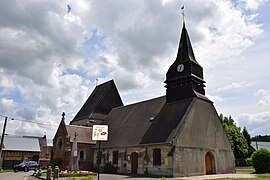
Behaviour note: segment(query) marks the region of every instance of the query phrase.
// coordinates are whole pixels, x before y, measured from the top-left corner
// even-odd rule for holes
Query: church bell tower
[[[196,60],[193,51],[189,37],[187,31],[185,27],[185,21],[183,24],[180,41],[178,49],[178,53],[176,59],[169,69],[166,74],[166,95],[167,103],[173,102],[190,98],[197,97],[198,93],[202,95],[205,95],[204,85],[205,81],[203,79],[203,69]]]

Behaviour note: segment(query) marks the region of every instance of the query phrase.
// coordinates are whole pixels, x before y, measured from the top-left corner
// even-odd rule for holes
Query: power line
[[[23,122],[36,124],[41,125],[49,126],[53,126],[57,127],[57,125],[50,124],[46,123],[35,122],[34,120],[30,120],[15,118],[11,118],[7,116],[5,116],[1,114],[0,115],[2,117],[6,117],[10,120],[13,120]]]

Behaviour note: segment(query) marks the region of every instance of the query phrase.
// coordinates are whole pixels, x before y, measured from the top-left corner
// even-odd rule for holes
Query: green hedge
[[[260,149],[256,151],[252,154],[252,156],[251,157],[253,166],[257,174],[258,173],[269,173],[270,171],[270,151],[269,151],[266,149]]]

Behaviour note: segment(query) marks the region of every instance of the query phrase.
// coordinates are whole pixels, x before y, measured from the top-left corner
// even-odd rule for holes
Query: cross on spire
[[[65,119],[65,112],[63,112],[62,115],[62,121],[66,120]]]

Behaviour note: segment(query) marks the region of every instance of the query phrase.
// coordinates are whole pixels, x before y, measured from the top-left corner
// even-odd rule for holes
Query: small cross
[[[63,112],[62,115],[62,120],[65,120],[65,112]]]
[[[75,139],[78,135],[77,132],[74,133]]]

